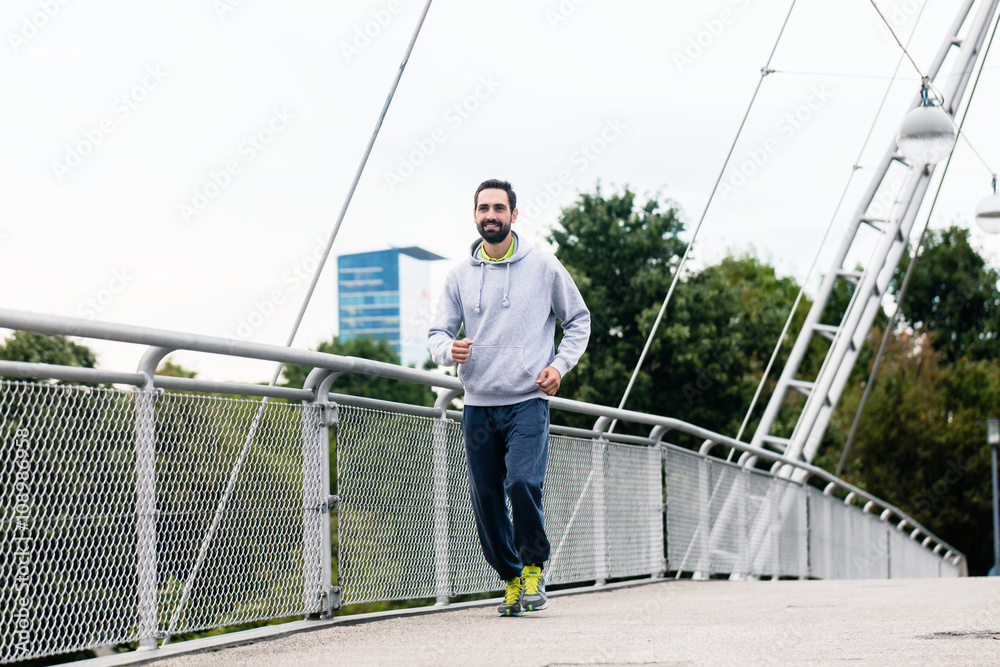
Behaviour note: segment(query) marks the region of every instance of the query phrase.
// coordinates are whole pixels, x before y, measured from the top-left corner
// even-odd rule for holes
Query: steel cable
[[[433,0],[427,0],[420,16],[367,145],[321,258],[315,271],[285,345],[291,347],[333,247],[384,120]],[[263,414],[267,406],[268,398],[264,397],[251,425],[241,452],[231,472],[226,491],[217,505],[211,526],[204,536],[196,562],[186,579],[181,599],[171,617],[170,624],[162,645],[167,645],[175,630],[179,619],[190,597],[191,590],[199,574],[224,514],[252,445]],[[268,386],[275,386],[285,364],[279,361]]]
[[[661,321],[681,275],[692,248],[715,196],[746,123],[765,77],[774,72],[769,68],[796,3],[796,0],[792,0],[787,14],[765,65],[760,71],[760,77],[742,120],[712,189],[708,200],[682,257],[674,273],[670,286],[657,315],[619,405],[617,409],[623,409]],[[608,429],[608,433],[612,433],[618,421],[614,419]]]
[[[836,470],[836,477],[840,476],[858,429],[860,419],[875,381],[876,375],[889,338],[893,333],[907,288],[931,223],[931,217],[934,211],[957,145],[957,138],[947,158],[936,192],[927,216],[927,221],[919,239],[897,295],[897,306],[886,327],[862,396]],[[969,96],[968,100],[956,133],[960,135],[968,114],[998,26],[1000,26],[1000,14],[998,14],[992,33],[983,54],[983,59]]]

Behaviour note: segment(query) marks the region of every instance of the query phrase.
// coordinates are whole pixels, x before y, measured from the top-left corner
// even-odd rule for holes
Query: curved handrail
[[[48,334],[67,335],[151,346],[144,356],[144,365],[161,354],[164,348],[297,364],[342,373],[350,372],[401,380],[461,393],[463,387],[457,377],[360,358],[244,341],[129,325],[19,311],[0,309],[0,327]],[[802,477],[792,481],[804,486],[812,476],[827,482],[824,494],[831,495],[834,488],[846,491],[851,502],[856,498],[867,501],[865,507],[877,506],[883,508],[879,518],[887,522],[894,514],[899,520],[896,526],[903,533],[908,525],[948,551],[945,558],[953,555],[956,563],[966,560],[965,556],[900,509],[822,469],[676,419],[556,397],[549,398],[551,408],[598,417],[594,431],[603,432],[602,426],[614,420],[645,424],[657,428],[657,440],[670,431],[675,430],[706,441],[702,447],[706,452],[717,445],[738,449],[747,457],[761,457],[799,471]],[[268,388],[264,386],[157,376],[152,379],[155,387],[204,391],[250,393],[256,390],[261,395],[272,395],[305,400],[315,399],[316,381],[310,389]],[[120,374],[94,369],[76,369],[73,374],[79,378],[79,371],[90,371],[92,376],[128,376],[126,384],[141,384],[137,380],[145,374]],[[0,361],[0,374],[7,368],[18,367],[23,374],[33,365],[41,373],[51,373],[60,368]],[[447,414],[442,404],[434,408],[441,414]],[[34,377],[57,377],[43,374]]]

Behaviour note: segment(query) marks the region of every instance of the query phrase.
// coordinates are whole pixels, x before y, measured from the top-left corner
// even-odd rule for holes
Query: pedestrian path
[[[393,617],[361,623],[331,625],[321,629],[199,654],[190,654],[157,662],[172,667],[194,667],[222,665],[389,665],[516,665],[523,667],[590,664],[605,665],[843,665],[1000,665],[1000,579],[965,578],[959,579],[828,581],[671,581],[578,595],[553,596],[546,611],[519,618],[497,618],[493,606],[465,608],[415,616]]]

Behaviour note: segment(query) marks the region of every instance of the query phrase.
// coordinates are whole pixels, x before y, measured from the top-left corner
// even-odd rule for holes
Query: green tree
[[[919,334],[931,334],[933,345],[948,363],[967,355],[973,359],[996,359],[1000,354],[1000,274],[984,260],[969,242],[969,229],[952,226],[947,229],[931,232],[921,252],[901,307],[905,321]],[[910,260],[905,256],[895,275],[892,288],[895,293]]]
[[[16,330],[12,335],[0,344],[0,359],[19,362],[38,363],[87,368],[93,368],[96,363],[96,357],[90,349],[83,345],[75,343],[64,336],[42,334]]]
[[[345,374],[334,382],[331,391],[361,397],[373,398],[422,406],[433,406],[436,397],[430,387],[386,378],[357,374]],[[399,365],[400,361],[399,357],[388,342],[367,337],[357,337],[342,342],[335,336],[331,341],[321,343],[316,349],[320,352],[337,355],[355,357]],[[285,386],[301,388],[308,374],[313,369],[304,366],[286,365],[283,374],[286,381]]]
[[[552,230],[548,240],[557,246],[557,256],[573,277],[591,311],[591,337],[587,352],[573,371],[567,376],[560,395],[585,401],[617,406],[645,340],[640,319],[642,313],[662,300],[685,246],[677,236],[683,229],[677,207],[651,198],[643,206],[637,206],[636,195],[628,189],[605,197],[599,185],[593,194],[583,193],[574,205],[563,210],[559,226]],[[592,418],[567,415],[567,421],[576,425],[592,423]],[[644,392],[649,378],[643,377],[635,392]],[[628,405],[639,410],[635,402]]]
[[[184,378],[192,379],[196,377],[196,372],[187,370],[182,367],[167,360],[164,360],[154,374],[161,376]]]
[[[994,361],[975,361],[964,357],[954,364],[941,364],[943,356],[917,337],[906,334],[890,341],[844,471],[845,479],[897,506],[967,555],[971,574],[985,574],[993,559],[989,531],[991,511],[989,449],[985,445],[984,416],[995,414],[1000,398],[1000,369]],[[851,423],[846,419],[838,427],[842,435]],[[857,395],[849,402],[857,405]]]
[[[799,289],[794,279],[779,277],[772,268],[751,255],[725,258],[721,263],[685,277],[680,281],[625,406],[630,409],[678,418],[730,435],[736,435]],[[666,294],[685,244],[676,236],[683,228],[676,207],[652,199],[639,207],[631,190],[605,197],[599,186],[594,194],[583,193],[576,204],[564,210],[558,227],[549,238],[558,245],[557,255],[574,277],[592,313],[592,330],[589,348],[578,366],[567,376],[561,395],[585,401],[615,406],[619,403]],[[567,415],[566,422],[578,426],[591,425],[593,418]],[[800,322],[809,306],[803,303],[798,314]]]
[[[655,361],[649,364],[655,395],[648,398],[646,410],[668,415],[735,437],[799,290],[794,278],[778,277],[774,269],[750,255],[740,257],[728,257],[679,284],[663,324],[650,349],[650,355]],[[656,312],[648,308],[643,315],[643,332],[649,332]],[[744,434],[745,440],[752,434],[755,423],[751,422]],[[762,411],[768,396],[762,395],[757,413]],[[800,306],[799,319],[805,316],[806,308]],[[791,348],[790,339],[784,348]]]

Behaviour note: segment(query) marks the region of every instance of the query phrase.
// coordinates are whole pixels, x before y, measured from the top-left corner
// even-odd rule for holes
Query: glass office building
[[[427,333],[432,315],[431,308],[431,281],[430,262],[445,258],[418,247],[413,246],[338,256],[339,339],[343,341],[362,336],[388,341],[400,356],[403,365],[413,364],[419,368],[429,356],[427,345]]]

